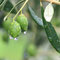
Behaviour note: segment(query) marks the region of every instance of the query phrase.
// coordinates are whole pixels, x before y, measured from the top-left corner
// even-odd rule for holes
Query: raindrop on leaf
[[[14,40],[19,40],[16,38],[14,38]]]
[[[11,36],[8,37],[11,39],[13,39],[13,37]]]
[[[28,32],[24,31],[24,35],[25,34]]]

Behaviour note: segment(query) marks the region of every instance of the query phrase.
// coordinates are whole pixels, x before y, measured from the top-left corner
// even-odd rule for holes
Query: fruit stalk
[[[14,17],[13,20],[14,21],[17,16],[22,10],[29,0],[26,0],[25,2],[17,13]]]
[[[1,3],[0,7],[1,11],[3,9],[5,4],[6,4],[7,0],[5,0]]]
[[[6,17],[5,15],[4,22],[6,19],[10,14],[17,5],[25,1],[26,0],[21,0],[23,1],[19,1],[10,11],[7,15]]]

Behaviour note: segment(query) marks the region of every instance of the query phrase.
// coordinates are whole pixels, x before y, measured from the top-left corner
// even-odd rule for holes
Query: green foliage
[[[60,52],[60,41],[56,33],[56,32],[54,28],[50,22],[46,22],[45,18],[44,18],[44,10],[43,7],[41,7],[41,15],[42,15],[42,19],[43,21],[39,20],[38,17],[36,17],[35,13],[33,13],[34,12],[30,6],[28,8],[31,15],[34,18],[34,20],[39,26],[43,26],[44,25],[44,28],[47,35],[48,39],[52,45],[57,51]],[[43,25],[41,25],[42,22]],[[41,23],[38,22],[41,22]],[[35,17],[36,17],[36,18]]]
[[[45,18],[44,17],[44,10],[42,6],[41,7],[41,13],[44,26],[45,31],[47,35],[48,39],[54,48],[59,52],[60,52],[60,41],[58,37],[54,28],[50,22],[46,22]]]
[[[43,23],[42,19],[38,17],[30,6],[28,6],[28,11],[29,9],[30,15],[31,15],[33,19],[38,25],[43,27]]]
[[[48,8],[46,9],[46,12],[45,12],[46,15],[44,15],[44,10],[43,7],[41,6],[41,15],[42,15],[42,19],[38,17],[35,13],[34,10],[28,5],[28,9],[30,14],[34,21],[39,25],[38,27],[36,25],[34,25],[34,23],[29,21],[29,23],[32,23],[30,25],[31,26],[34,32],[31,35],[30,37],[28,37],[28,35],[24,32],[24,34],[22,34],[23,32],[21,33],[21,31],[25,30],[24,31],[27,31],[28,28],[28,20],[27,20],[27,17],[25,15],[21,13],[20,15],[19,14],[25,6],[27,4],[28,0],[26,1],[25,0],[22,0],[22,1],[18,1],[17,0],[14,3],[12,3],[12,0],[11,1],[10,0],[2,0],[0,1],[0,10],[5,12],[2,13],[7,14],[5,17],[5,18],[3,17],[4,15],[2,15],[0,16],[2,19],[0,19],[0,25],[3,25],[3,27],[0,27],[0,58],[3,58],[8,60],[23,60],[24,59],[24,53],[28,52],[28,54],[29,56],[35,56],[37,51],[36,49],[37,49],[36,46],[33,44],[35,42],[35,40],[32,39],[36,39],[36,41],[38,41],[38,42],[42,42],[40,41],[41,40],[41,38],[44,40],[44,38],[42,38],[44,33],[42,33],[42,37],[40,36],[41,33],[40,34],[38,34],[39,32],[41,32],[41,28],[40,27],[43,27],[45,30],[47,37],[53,47],[59,52],[60,52],[60,41],[54,28],[50,22],[53,16],[53,13],[54,11],[53,11],[53,8],[52,5],[50,5],[50,7],[48,6]],[[21,6],[16,7],[19,4],[25,1],[25,3],[22,5],[22,7]],[[58,23],[60,21],[56,22],[54,24],[56,24],[58,27],[59,23]],[[10,14],[14,15],[13,13],[15,13],[15,16],[14,17],[12,16],[10,17]],[[52,8],[51,10],[52,12],[51,12],[52,14],[50,15],[50,12],[49,11],[50,11],[50,7]],[[29,40],[31,38],[31,40],[33,40],[33,43],[30,43],[30,41]],[[51,18],[48,20],[48,17]],[[48,10],[48,13],[46,14],[47,11]],[[39,28],[40,29],[40,31],[37,28]],[[7,12],[9,12],[8,15]],[[47,17],[47,20],[46,20],[46,17]],[[39,40],[38,40],[38,37],[39,37]],[[18,2],[17,4],[16,2]],[[21,7],[21,9],[19,9]],[[27,15],[29,17],[28,14]],[[14,18],[12,19],[12,17]],[[35,28],[34,26],[36,26]],[[1,28],[3,28],[2,30]],[[29,35],[31,34],[29,33]],[[36,37],[38,35],[38,37]],[[31,36],[33,36],[33,38]],[[6,44],[5,42],[7,42]],[[48,59],[50,59],[49,57]],[[36,8],[37,6],[35,7]],[[37,8],[38,9],[39,7]],[[12,38],[12,39],[9,39]],[[26,38],[29,38],[29,39]],[[32,5],[34,5],[32,4]],[[6,18],[6,20],[5,19]],[[12,35],[10,36],[10,35]],[[5,1],[5,2],[4,2]],[[51,3],[50,3],[51,4]],[[48,8],[49,8],[49,9]],[[19,10],[19,11],[18,10]],[[10,12],[9,11],[10,11]],[[18,12],[17,11],[18,11]],[[16,13],[17,12],[17,13]],[[1,14],[1,13],[0,13]],[[48,16],[49,15],[49,16]],[[2,17],[1,17],[2,16]],[[45,16],[45,17],[44,17]],[[3,18],[4,18],[4,19]],[[2,20],[3,19],[3,20]],[[3,22],[3,23],[2,22]],[[58,23],[58,24],[57,23]],[[33,26],[32,25],[33,25]],[[29,27],[30,28],[30,27]],[[43,31],[42,31],[43,32]],[[37,33],[38,32],[38,33]],[[33,34],[33,35],[32,35]],[[36,38],[35,38],[36,37]],[[40,38],[41,37],[41,38]],[[32,42],[32,41],[31,41]],[[42,43],[41,43],[42,44]],[[44,49],[43,49],[44,50]]]

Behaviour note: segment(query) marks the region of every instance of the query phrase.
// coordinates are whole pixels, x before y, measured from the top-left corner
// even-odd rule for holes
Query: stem
[[[17,16],[22,10],[27,3],[29,1],[27,0],[25,2],[17,13],[14,17],[13,20],[14,21]]]
[[[0,7],[6,2],[4,1],[8,1],[6,0],[5,0],[1,3]]]
[[[5,22],[6,19],[10,14],[17,5],[25,1],[23,0],[21,1],[19,1],[10,11],[5,17],[4,20]]]
[[[43,6],[41,0],[40,1],[40,6]]]
[[[7,1],[8,0],[4,0],[0,6],[1,10],[3,9]]]

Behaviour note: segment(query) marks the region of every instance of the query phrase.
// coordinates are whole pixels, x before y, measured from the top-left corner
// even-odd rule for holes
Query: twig
[[[4,0],[0,6],[0,7],[2,11],[4,7],[7,1],[8,0]]]
[[[55,4],[60,5],[60,2],[52,0],[41,0],[44,1],[52,3],[51,2],[53,3],[51,4]]]

